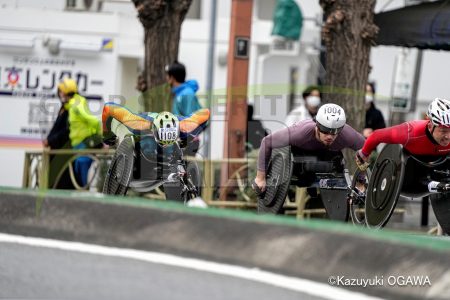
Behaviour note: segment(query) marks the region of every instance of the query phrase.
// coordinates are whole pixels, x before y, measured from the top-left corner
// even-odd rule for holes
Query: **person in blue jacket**
[[[174,96],[173,99],[172,114],[179,116],[187,117],[193,114],[202,108],[195,93],[199,90],[198,82],[195,80],[190,80],[186,81],[186,70],[185,66],[177,61],[174,61],[171,65],[167,65],[165,69],[167,82],[169,83],[172,92]],[[200,142],[199,137],[189,137],[187,141],[187,147],[185,151],[187,155],[195,156],[200,146]]]
[[[186,76],[186,70],[184,65],[176,61],[170,65],[167,65],[165,69],[166,73],[166,78],[171,88],[172,93],[174,94],[172,110],[172,113],[176,115],[185,116],[185,117],[190,115],[201,108],[201,107],[195,93],[199,90],[198,82],[195,80],[185,80]]]

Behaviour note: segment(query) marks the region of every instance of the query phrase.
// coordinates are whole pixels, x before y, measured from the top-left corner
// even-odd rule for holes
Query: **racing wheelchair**
[[[130,187],[133,191],[144,193],[154,191],[161,186],[167,199],[178,201],[186,202],[199,196],[199,189],[201,182],[200,171],[195,161],[186,161],[185,156],[189,149],[188,142],[180,140],[179,138],[168,147],[156,146],[154,134],[138,135],[127,134],[122,138],[115,139],[111,144],[118,144],[106,175],[102,193],[110,195],[125,195]],[[118,121],[113,119],[113,127],[117,125]]]
[[[306,188],[310,195],[321,200],[329,219],[347,222],[350,216],[353,218],[360,218],[361,201],[355,201],[361,199],[365,199],[365,192],[370,176],[370,169],[365,172],[357,170],[352,177],[344,166],[343,161],[343,156],[341,152],[319,151],[306,151],[293,147],[283,147],[285,148],[274,149],[267,169],[266,182],[266,190],[259,196],[258,203],[258,212],[278,214],[282,212],[289,189],[291,185]],[[354,201],[349,201],[350,196],[356,200]],[[355,219],[354,223],[359,223]]]
[[[374,165],[372,174],[368,183],[366,193],[356,201],[360,207],[364,207],[365,223],[369,228],[382,228],[387,224],[397,204],[399,197],[411,197],[416,198],[425,197],[429,197],[436,218],[445,234],[450,234],[450,191],[444,191],[437,193],[430,193],[427,184],[432,181],[446,183],[450,183],[450,161],[448,156],[440,157],[411,155],[401,145],[395,144],[390,144],[385,146],[379,155]],[[363,217],[359,220],[363,223]]]

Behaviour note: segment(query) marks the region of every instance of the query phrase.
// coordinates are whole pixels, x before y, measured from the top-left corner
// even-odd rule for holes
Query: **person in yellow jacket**
[[[89,109],[85,98],[78,94],[78,87],[76,81],[70,78],[66,78],[58,85],[58,89],[67,97],[67,102],[64,104],[65,108],[69,113],[69,136],[72,148],[77,149],[95,148],[99,145],[101,145],[101,139],[102,129],[100,120],[96,117],[92,115]],[[86,156],[78,157],[74,162],[74,170],[78,183],[83,187],[87,185],[87,179],[88,171],[92,162],[92,159]]]

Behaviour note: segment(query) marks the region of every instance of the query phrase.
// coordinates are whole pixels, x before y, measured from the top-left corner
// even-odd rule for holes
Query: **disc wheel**
[[[186,203],[190,200],[195,198],[199,196],[200,194],[201,178],[200,171],[196,162],[194,161],[188,161],[186,164],[186,175],[184,181],[186,187],[183,195],[183,199],[184,203]]]
[[[365,213],[366,223],[369,228],[381,228],[385,226],[389,220],[394,210],[401,192],[405,170],[406,159],[403,153],[401,145],[391,144],[384,148],[378,157],[368,185],[365,209]]]
[[[103,188],[103,193],[109,195],[126,195],[126,194],[133,169],[134,159],[134,143],[132,137],[126,137],[120,144],[117,149],[115,154],[112,158],[110,166],[107,172]]]
[[[263,213],[269,213],[278,214],[282,212],[283,204],[284,204],[289,187],[292,174],[292,161],[290,147],[286,147],[273,150],[272,157],[267,170],[266,183],[266,189],[264,195],[258,199],[258,212]]]
[[[450,193],[443,193],[441,194],[432,194],[429,196],[432,207],[437,220],[442,229],[443,233],[450,236]]]

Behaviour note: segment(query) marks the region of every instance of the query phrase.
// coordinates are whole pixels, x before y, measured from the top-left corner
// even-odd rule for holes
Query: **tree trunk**
[[[370,49],[378,32],[378,28],[373,22],[375,0],[359,0],[355,1],[341,0],[319,0],[324,12],[324,24],[322,28],[322,38],[326,48],[326,60],[325,64],[326,74],[324,91],[324,103],[334,103],[343,107],[346,113],[347,123],[361,133],[365,123],[365,88],[370,70],[369,62],[370,56]],[[353,154],[345,150],[344,154],[349,168],[354,170]]]
[[[343,107],[347,116],[348,123],[357,130],[362,130],[365,122],[365,112],[364,105],[365,87],[370,69],[369,65],[370,53],[370,49],[378,32],[378,28],[373,22],[375,0],[360,0],[356,1],[336,0],[319,0],[324,11],[325,21],[322,31],[322,38],[326,46],[326,85],[324,88],[324,102],[330,102],[335,103]]]
[[[181,26],[187,12],[191,4],[192,0],[132,0],[138,12],[138,16],[144,27],[145,58],[143,74],[138,78],[138,83],[137,87],[143,94],[143,106],[146,111],[158,112],[165,111],[171,111],[171,93],[166,81],[165,66],[177,60]]]

